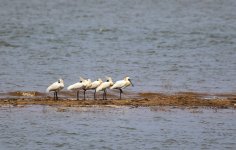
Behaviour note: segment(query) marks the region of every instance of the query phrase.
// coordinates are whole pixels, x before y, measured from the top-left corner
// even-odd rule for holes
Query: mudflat
[[[123,99],[119,100],[117,93],[113,93],[109,95],[107,100],[102,100],[100,94],[97,100],[93,100],[91,91],[87,96],[85,101],[84,99],[77,100],[73,97],[72,93],[62,92],[59,100],[53,100],[53,97],[43,93],[32,91],[29,92],[10,92],[7,96],[0,98],[0,106],[9,105],[15,106],[34,105],[43,105],[72,107],[91,106],[96,105],[103,106],[107,105],[124,106],[136,107],[155,106],[175,106],[196,107],[194,106],[201,107],[205,107],[230,108],[235,107],[236,103],[236,94],[230,94],[224,93],[218,94],[198,93],[190,92],[185,92],[168,94],[162,93],[130,93],[126,95]]]

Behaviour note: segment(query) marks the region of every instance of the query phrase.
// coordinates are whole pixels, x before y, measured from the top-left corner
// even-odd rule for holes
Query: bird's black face
[[[132,84],[130,85],[134,86],[132,82],[131,83],[131,79],[128,79],[128,81]]]
[[[60,80],[58,80],[58,83],[60,83]]]
[[[109,82],[109,80],[106,81]]]
[[[82,81],[79,82],[82,83]]]

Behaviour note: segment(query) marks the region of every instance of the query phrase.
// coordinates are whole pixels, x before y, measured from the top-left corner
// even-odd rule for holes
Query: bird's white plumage
[[[111,77],[106,77],[107,79],[107,81],[102,83],[96,88],[96,92],[101,91],[103,91],[107,88],[111,87],[113,84],[113,82]]]
[[[132,84],[129,78],[130,77],[126,77],[122,80],[120,80],[115,83],[110,89],[121,89],[131,85]]]
[[[96,92],[105,90],[106,88],[110,87],[110,83],[108,82],[103,82],[101,85],[96,88]]]
[[[69,86],[68,87],[67,89],[69,90],[76,91],[83,89],[85,86],[84,82],[78,82]]]
[[[85,86],[85,87],[82,89],[87,90],[91,87],[92,83],[90,79],[86,80],[83,81]]]
[[[122,88],[125,87],[126,83],[126,81],[122,80],[116,82],[115,83],[110,89]]]
[[[53,92],[58,92],[64,88],[64,81],[61,79],[60,79],[56,82],[55,82],[48,87],[46,91],[48,92],[55,91]]]
[[[99,78],[99,79],[93,82],[92,83],[89,89],[95,89],[100,85],[101,85],[103,81]]]

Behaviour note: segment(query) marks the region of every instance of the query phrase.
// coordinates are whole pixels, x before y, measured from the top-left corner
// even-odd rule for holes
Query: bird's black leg
[[[77,91],[77,100],[79,100],[79,91]]]
[[[84,90],[84,101],[85,99],[85,94],[86,90]]]
[[[105,100],[107,100],[107,96],[106,89],[104,90],[105,94]]]
[[[105,91],[103,91],[103,101],[105,96]]]
[[[122,89],[118,89],[120,90],[120,101],[121,99],[121,93],[123,93]]]
[[[58,96],[56,91],[56,100],[58,100]]]
[[[96,100],[96,91],[95,89],[94,96],[94,100]]]
[[[55,100],[56,94],[56,92],[54,92],[54,95],[53,100]]]

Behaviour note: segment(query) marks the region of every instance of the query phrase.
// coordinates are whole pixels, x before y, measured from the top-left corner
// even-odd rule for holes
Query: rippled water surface
[[[5,92],[19,90],[29,90],[44,91],[49,84],[61,77],[65,80],[66,86],[79,80],[79,76],[87,77],[94,80],[98,77],[111,76],[116,80],[121,79],[128,74],[136,86],[130,90],[137,91],[196,91],[219,92],[233,92],[236,88],[236,13],[236,0],[230,0],[174,0],[170,1],[158,0],[76,0],[0,0],[0,88],[0,92]]]
[[[40,150],[45,149],[63,149],[63,150],[78,149],[158,149],[236,149],[236,131],[235,110],[229,109],[221,109],[216,112],[212,109],[194,109],[160,108],[139,108],[131,109],[127,107],[117,108],[101,107],[79,108],[61,108],[45,106],[29,106],[23,108],[15,107],[11,108],[5,107],[0,107],[0,149],[8,150],[15,149],[21,150],[30,149],[36,149]]]

